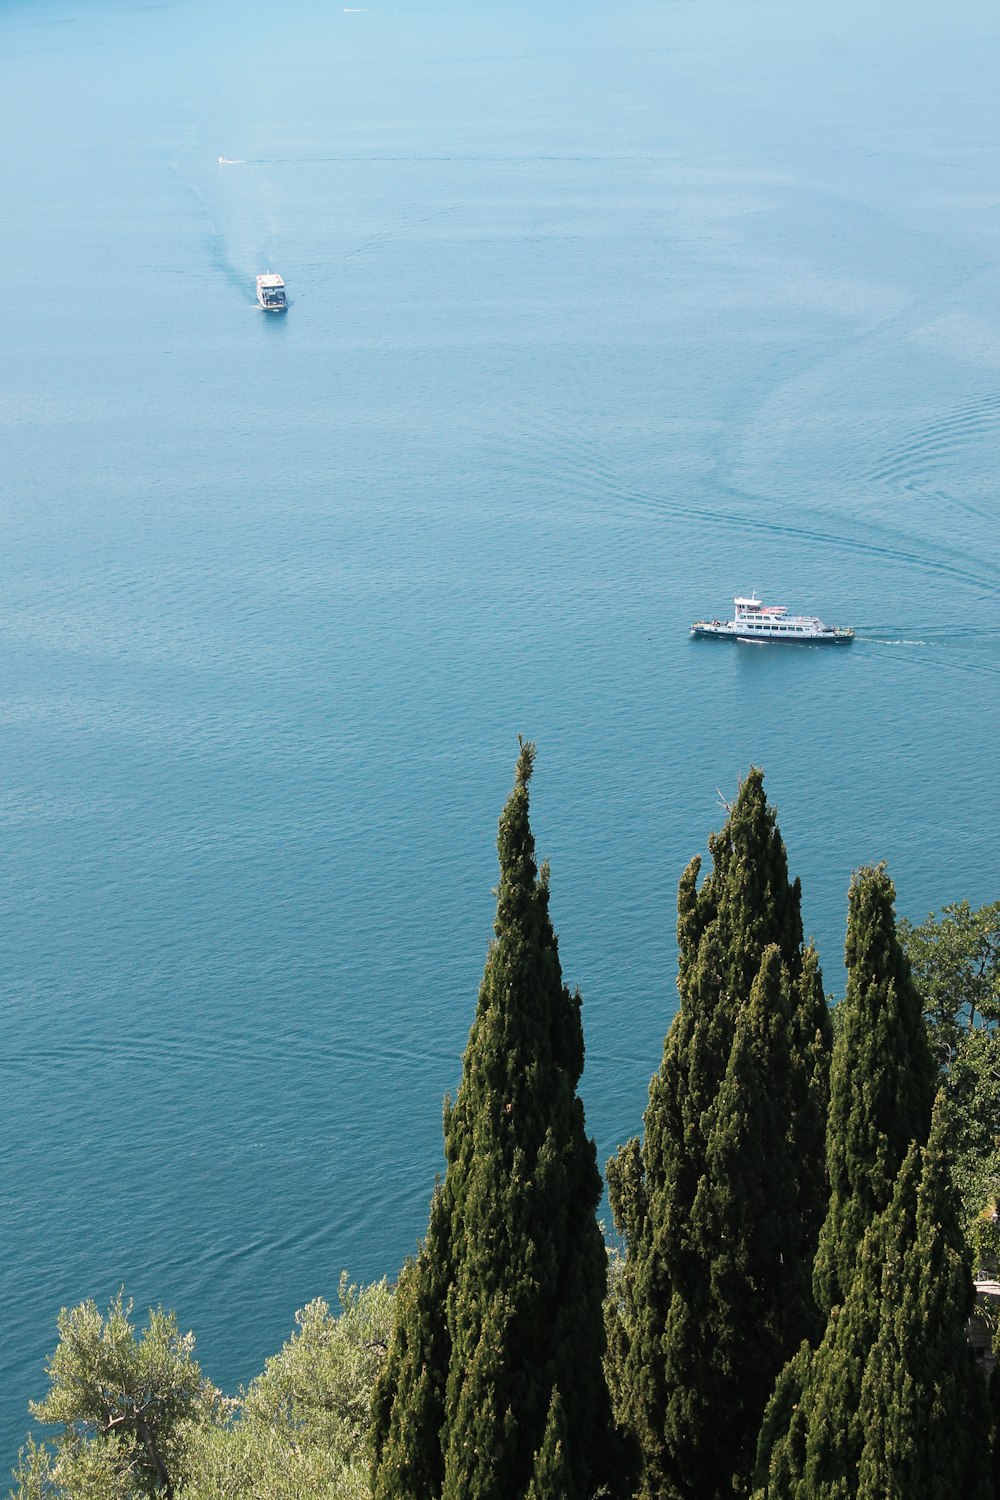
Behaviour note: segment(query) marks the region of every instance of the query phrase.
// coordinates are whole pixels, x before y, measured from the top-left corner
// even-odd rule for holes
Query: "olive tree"
[[[60,1340],[46,1367],[51,1387],[43,1400],[29,1404],[35,1420],[61,1429],[52,1442],[28,1441],[15,1472],[15,1500],[42,1500],[63,1495],[76,1500],[128,1500],[159,1496],[174,1499],[191,1428],[214,1415],[219,1395],[203,1377],[194,1356],[194,1335],[180,1333],[175,1313],[150,1309],[147,1326],[137,1333],[132,1320],[133,1304],[120,1290],[104,1316],[92,1299],[60,1312],[57,1323]]]
[[[345,1272],[340,1281],[340,1311],[335,1315],[324,1300],[316,1299],[296,1314],[296,1329],[279,1353],[268,1360],[264,1370],[229,1408],[227,1421],[204,1424],[193,1436],[180,1500],[345,1500],[366,1500],[370,1493],[366,1444],[374,1383],[383,1363],[391,1328],[393,1294],[385,1281],[361,1289],[351,1284]]]
[[[923,1004],[930,1039],[952,1107],[955,1134],[953,1176],[960,1195],[966,1232],[978,1258],[989,1265],[1000,1261],[1000,1223],[996,1214],[1000,1188],[1000,901],[975,909],[964,900],[946,905],[919,925],[900,922],[900,933]]]

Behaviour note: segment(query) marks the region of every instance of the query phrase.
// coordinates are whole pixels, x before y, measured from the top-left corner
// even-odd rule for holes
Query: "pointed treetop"
[[[499,873],[496,916],[458,1091],[444,1115],[446,1175],[433,1200],[429,1235],[397,1299],[397,1325],[373,1406],[374,1500],[502,1500],[531,1493],[533,1500],[589,1500],[614,1473],[615,1444],[602,1357],[607,1254],[596,1216],[602,1185],[577,1088],[584,1060],[580,997],[565,986],[549,909],[547,866],[537,869],[527,793],[535,746],[521,739],[515,783],[498,822]]]
[[[540,883],[535,857],[535,840],[530,826],[528,784],[533,770],[535,745],[519,736],[520,751],[516,766],[515,785],[508,797],[499,818],[497,847],[500,867],[500,883],[496,891],[498,902],[494,930],[498,939],[503,931],[513,932],[519,922],[528,921],[534,931],[535,919],[541,919],[542,927],[535,935],[543,942],[553,941],[545,906],[548,888],[548,875],[544,872]]]
[[[609,1170],[610,1201],[627,1246],[617,1317],[611,1324],[616,1403],[621,1423],[643,1452],[640,1500],[743,1494],[766,1398],[788,1356],[819,1331],[808,1279],[825,1198],[824,1153],[829,1027],[816,956],[803,957],[799,882],[789,879],[787,852],[758,767],[750,767],[731,803],[724,798],[725,826],[708,839],[712,864],[700,886],[701,860],[692,860],[680,880],[677,913],[679,1008],[667,1033],[662,1066],[651,1084],[643,1142],[625,1147]],[[725,1411],[727,1432],[720,1437],[718,1413]]]
[[[964,1241],[959,1218],[959,1201],[952,1182],[951,1164],[954,1153],[953,1141],[955,1125],[954,1106],[943,1087],[936,1093],[932,1110],[931,1123],[923,1159],[923,1177],[921,1187],[921,1207],[926,1214],[927,1200],[931,1203],[935,1223],[943,1239],[951,1249],[964,1253]]]
[[[897,1175],[911,1142],[925,1143],[929,1129],[937,1072],[924,1028],[922,1004],[896,933],[893,884],[883,864],[859,868],[851,880],[845,952],[849,971],[831,1069],[830,1106],[827,1128],[827,1159],[831,1196],[814,1266],[814,1286],[818,1305],[826,1313],[845,1298],[853,1278],[856,1258],[868,1224],[890,1204]]]
[[[849,891],[849,908],[856,918],[854,923],[849,922],[845,948],[845,961],[849,967],[860,958],[867,955],[868,945],[875,943],[883,945],[895,955],[897,969],[904,964],[908,975],[909,967],[898,951],[895,928],[895,886],[887,871],[887,864],[883,861],[875,865],[860,867],[852,873]]]
[[[699,895],[699,907],[719,921],[723,942],[728,951],[724,983],[732,999],[747,996],[758,970],[763,949],[771,942],[777,942],[794,978],[801,970],[801,893],[798,879],[789,882],[787,852],[778,826],[776,810],[768,804],[764,789],[762,768],[752,766],[741,784],[723,829],[708,838],[714,866]]]
[[[531,778],[536,752],[535,742],[527,741],[519,734],[518,739],[520,751],[516,767],[515,783],[518,788],[526,787]]]
[[[561,1500],[572,1490],[572,1472],[568,1464],[565,1449],[565,1422],[559,1390],[556,1386],[552,1393],[542,1446],[535,1456],[534,1469],[525,1500]]]

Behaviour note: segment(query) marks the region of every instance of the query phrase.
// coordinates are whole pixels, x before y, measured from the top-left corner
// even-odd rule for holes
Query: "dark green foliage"
[[[870,1276],[863,1300],[856,1295],[848,1308],[833,1316],[851,1288],[862,1243],[869,1259],[882,1253],[881,1241],[866,1242],[865,1231],[892,1200],[900,1167],[912,1143],[925,1141],[930,1121],[935,1072],[922,1021],[920,1001],[896,935],[893,885],[882,866],[858,871],[851,883],[846,948],[848,983],[844,1003],[839,1008],[831,1071],[826,1153],[831,1194],[814,1267],[813,1286],[818,1306],[831,1316],[824,1341],[810,1366],[807,1354],[799,1355],[797,1372],[781,1379],[765,1418],[758,1450],[758,1476],[771,1471],[775,1495],[798,1493],[780,1488],[781,1477],[804,1442],[807,1405],[798,1405],[786,1430],[780,1423],[794,1405],[787,1400],[788,1382],[804,1381],[810,1401],[822,1390],[845,1415],[840,1431],[827,1430],[821,1415],[815,1419],[806,1468],[807,1481],[828,1484],[830,1494],[849,1493],[858,1454],[842,1461],[843,1444],[849,1444],[859,1396],[862,1362],[873,1334]]]
[[[858,1470],[858,1500],[983,1500],[988,1492],[989,1452],[989,1416],[986,1390],[967,1341],[966,1327],[975,1299],[949,1173],[947,1129],[943,1099],[939,1098],[927,1147],[917,1197],[913,1238],[896,1262],[891,1256],[883,1269],[882,1304],[878,1336],[868,1359],[861,1391],[859,1417],[865,1440]]]
[[[864,1444],[858,1413],[866,1361],[878,1334],[883,1274],[888,1263],[898,1264],[904,1243],[912,1240],[920,1169],[920,1151],[914,1144],[901,1171],[890,1208],[877,1217],[866,1233],[857,1258],[857,1271],[845,1301],[833,1308],[822,1341],[814,1353],[802,1348],[790,1369],[783,1371],[764,1417],[755,1476],[754,1500],[856,1500],[857,1470]]]
[[[1000,1500],[1000,1364],[996,1364],[991,1374],[988,1387],[988,1397],[990,1409],[992,1434],[991,1476],[993,1500]]]
[[[507,1500],[528,1491],[586,1500],[610,1466],[610,1409],[602,1366],[606,1254],[595,1216],[601,1183],[576,1089],[584,1061],[579,997],[565,988],[549,914],[548,872],[536,868],[527,802],[534,747],[525,744],[499,830],[500,881],[495,927],[456,1101],[445,1112],[446,1175],[435,1196],[427,1240],[401,1282],[393,1342],[376,1397],[372,1439],[375,1500]]]
[[[426,1497],[439,1495],[444,1476],[440,1437],[444,1422],[444,1394],[450,1351],[444,1308],[452,1278],[447,1217],[442,1187],[438,1186],[433,1196],[427,1237],[415,1261],[405,1267],[398,1282],[393,1335],[384,1372],[374,1388],[372,1415],[376,1458],[388,1447],[391,1454],[392,1488],[385,1487],[386,1494]]]
[[[816,1303],[826,1312],[843,1300],[852,1281],[856,1256],[867,1226],[889,1204],[897,1174],[911,1142],[926,1141],[935,1086],[935,1067],[923,1025],[921,1001],[896,934],[894,906],[895,890],[883,866],[859,869],[851,882],[846,947],[848,986],[842,1006],[831,1070],[827,1154],[831,1196],[829,1210],[821,1232],[814,1274]]]
[[[798,1211],[802,1237],[798,1252],[811,1265],[829,1202],[828,1178],[824,1168],[829,1107],[832,1036],[831,1014],[815,949],[810,942],[803,950],[801,971],[790,1018],[792,1061],[789,1079],[788,1143],[790,1160],[796,1175]]]
[[[768,1495],[791,1496],[797,1476],[803,1472],[805,1457],[805,1434],[803,1425],[796,1417],[811,1370],[815,1352],[808,1342],[803,1342],[798,1352],[783,1368],[765,1412],[759,1436],[753,1486],[754,1500]]]
[[[939,1106],[926,1150],[912,1144],[900,1171],[889,1206],[873,1220],[862,1241],[848,1295],[832,1311],[823,1340],[814,1354],[805,1347],[782,1374],[764,1420],[754,1490],[755,1500],[986,1500],[989,1490],[989,1418],[985,1390],[966,1340],[965,1328],[972,1301],[972,1288],[948,1176],[944,1111]]]
[[[808,1274],[825,1203],[823,1148],[830,1031],[815,953],[803,954],[799,885],[788,881],[787,859],[773,810],[766,805],[760,770],[750,771],[723,830],[708,841],[714,865],[699,890],[697,858],[684,873],[678,895],[678,983],[681,1005],[666,1038],[662,1067],[651,1083],[643,1145],[631,1141],[608,1166],[611,1204],[626,1247],[625,1269],[611,1322],[610,1349],[618,1362],[612,1381],[619,1418],[638,1443],[643,1455],[642,1497],[701,1500],[741,1492],[751,1461],[764,1404],[779,1370],[804,1338],[818,1333]]]
[[[536,1457],[531,1483],[528,1490],[526,1500],[561,1500],[572,1488],[572,1477],[566,1464],[565,1425],[558,1390],[554,1390],[550,1406],[542,1448]]]
[[[777,945],[766,948],[748,1003],[738,1016],[727,1070],[717,1101],[706,1151],[706,1167],[692,1209],[692,1233],[705,1248],[709,1291],[699,1332],[712,1351],[702,1395],[708,1422],[713,1412],[726,1411],[725,1438],[716,1442],[717,1470],[711,1481],[711,1493],[724,1493],[735,1460],[754,1451],[761,1417],[761,1395],[805,1332],[815,1329],[809,1251],[798,1210],[799,1174],[792,1156],[788,1119],[794,1061],[789,1047],[791,989]]]

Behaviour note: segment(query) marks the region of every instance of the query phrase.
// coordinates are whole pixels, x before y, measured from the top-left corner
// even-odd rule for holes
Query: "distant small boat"
[[[287,308],[285,285],[281,276],[273,273],[267,273],[256,276],[256,283],[257,301],[262,309],[269,312],[285,312]]]
[[[829,626],[816,617],[800,615],[790,616],[784,606],[764,606],[754,591],[751,596],[734,598],[734,619],[725,622],[718,620],[695,622],[691,627],[691,636],[732,639],[745,642],[760,643],[774,642],[846,644],[853,640],[855,632],[852,628]]]

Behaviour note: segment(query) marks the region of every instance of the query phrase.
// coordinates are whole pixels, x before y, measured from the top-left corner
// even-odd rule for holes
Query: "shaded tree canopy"
[[[936,1071],[922,1018],[922,1003],[896,932],[893,885],[883,865],[859,869],[851,880],[845,953],[849,979],[839,1018],[831,1071],[826,1153],[831,1199],[819,1240],[814,1276],[816,1300],[825,1313],[844,1299],[852,1279],[855,1259],[867,1226],[889,1204],[899,1169],[912,1141],[926,1141],[935,1089]]]
[[[385,1371],[376,1393],[372,1438],[376,1500],[503,1500],[528,1493],[584,1499],[612,1479],[610,1406],[602,1366],[606,1254],[595,1214],[602,1187],[577,1090],[584,1059],[579,996],[565,987],[549,911],[549,875],[536,867],[528,794],[535,747],[522,743],[514,789],[499,820],[500,877],[495,925],[457,1095],[444,1109],[446,1175],[434,1196],[426,1241],[400,1281],[395,1330]]]
[[[810,1282],[811,1263],[825,1204],[824,1135],[831,1027],[816,955],[802,944],[799,882],[789,882],[786,851],[758,769],[751,769],[721,831],[708,840],[713,866],[700,887],[698,858],[683,872],[678,893],[678,1012],[667,1034],[662,1065],[651,1084],[643,1142],[630,1141],[607,1167],[611,1204],[627,1250],[610,1322],[611,1382],[620,1419],[642,1451],[644,1500],[704,1500],[740,1492],[747,1482],[763,1408],[778,1372],[803,1339],[820,1333]]]
[[[986,1500],[989,1495],[989,1416],[985,1389],[966,1339],[966,1323],[972,1304],[972,1287],[947,1166],[947,1120],[941,1099],[926,1149],[912,1142],[900,1170],[889,1205],[875,1217],[863,1236],[847,1296],[831,1313],[823,1339],[814,1353],[805,1345],[783,1371],[763,1420],[754,1484],[754,1500],[956,1500]]]

